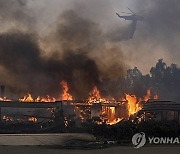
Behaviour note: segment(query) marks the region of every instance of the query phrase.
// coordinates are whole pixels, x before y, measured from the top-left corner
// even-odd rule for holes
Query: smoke
[[[39,95],[45,95],[47,94],[59,98],[61,92],[61,88],[60,84],[61,80],[66,80],[70,87],[70,93],[77,99],[82,99],[87,98],[89,93],[93,88],[94,86],[98,86],[99,88],[104,87],[107,94],[110,89],[103,85],[103,80],[113,81],[119,77],[124,75],[126,65],[124,63],[125,56],[123,54],[119,45],[104,37],[104,33],[99,24],[93,21],[76,11],[79,6],[77,3],[72,9],[63,11],[57,19],[54,25],[49,33],[43,37],[36,33],[35,26],[33,26],[34,30],[30,31],[28,26],[26,31],[12,28],[8,30],[1,32],[0,37],[0,55],[2,59],[0,63],[1,67],[1,83],[7,86],[9,96],[16,98],[21,96],[29,92],[36,96]],[[23,23],[23,26],[26,27],[25,22],[30,23],[31,21],[29,17],[23,12],[26,3],[20,3],[24,1],[18,1],[15,8],[7,8],[12,9],[16,12],[21,11],[17,8],[22,8],[22,20],[15,15],[13,16],[9,16],[7,23],[12,20],[14,22],[20,25]]]
[[[178,19],[179,18],[180,8],[179,6],[180,2],[177,0],[170,0],[172,1],[166,0],[155,0],[151,2],[139,0],[137,4],[137,6],[140,2],[142,4],[141,7],[149,6],[149,8],[147,8],[145,15],[146,19],[145,22],[147,30],[147,32],[151,32],[148,34],[152,33],[150,37],[156,36],[154,37],[161,36],[166,36],[166,39],[170,39],[176,37],[176,35],[179,35],[179,28],[180,23]],[[168,38],[169,37],[171,38]]]
[[[59,44],[63,51],[64,50],[70,50],[76,52],[88,52],[92,50],[97,47],[100,42],[102,38],[100,38],[101,32],[97,24],[93,22],[78,15],[77,14],[74,10],[67,10],[69,11],[64,11],[61,16],[60,16],[58,21],[56,30],[55,35],[54,41],[61,44]]]
[[[52,15],[48,12],[49,10],[45,8],[43,13],[39,13],[38,7],[31,7],[36,6],[37,2],[33,1],[22,0],[2,1],[0,3],[2,8],[0,10],[0,17],[3,22],[0,31],[0,55],[2,60],[0,62],[0,69],[1,77],[0,82],[6,86],[8,91],[8,96],[15,98],[20,97],[29,91],[34,95],[44,95],[48,94],[58,98],[61,92],[61,88],[60,84],[61,80],[66,80],[70,87],[70,91],[76,99],[82,99],[86,98],[95,85],[101,90],[103,95],[117,96],[127,90],[125,80],[126,71],[129,65],[135,65],[140,66],[140,69],[147,72],[157,59],[162,58],[169,63],[173,61],[178,63],[179,56],[178,51],[180,48],[179,43],[179,23],[178,19],[179,13],[178,1],[174,0],[171,1],[165,0],[146,1],[140,0],[133,1],[133,5],[137,10],[147,10],[144,15],[145,21],[137,23],[137,29],[132,40],[124,41],[127,40],[126,34],[129,32],[129,27],[131,23],[125,23],[115,15],[116,11],[125,11],[122,8],[127,2],[123,1],[123,5],[118,7],[116,5],[117,1],[106,1],[102,0],[98,1],[87,1],[77,0],[70,3],[66,2],[69,7],[65,8],[60,7],[60,11],[53,10],[50,5],[45,7],[52,9]],[[41,19],[45,20],[47,17],[46,26],[41,21]],[[58,6],[60,1],[54,1]],[[132,3],[128,1],[128,6]],[[44,5],[48,3],[43,1]]]
[[[179,33],[179,29],[180,25],[179,18],[180,11],[179,4],[180,2],[177,0],[158,0],[150,1],[136,0],[131,3],[134,6],[130,8],[136,12],[143,10],[146,10],[140,15],[143,15],[145,20],[137,23],[137,27],[134,38],[130,41],[125,45],[124,50],[128,50],[132,51],[136,50],[137,52],[133,53],[132,63],[140,68],[144,73],[148,73],[150,65],[151,67],[158,59],[163,58],[168,64],[175,63],[179,64],[180,53],[179,55],[180,46],[178,42],[180,41]],[[141,61],[138,62],[136,58],[141,57]]]
[[[34,16],[32,11],[28,8],[27,3],[27,1],[23,0],[14,0],[8,1],[4,0],[0,0],[0,12],[1,28],[0,32],[5,31],[7,31],[11,29],[19,29],[25,31],[29,29],[34,30],[34,26],[36,22],[36,20],[35,16]]]
[[[0,64],[3,71],[6,70],[5,76],[1,75],[1,81],[14,93],[23,92],[31,92],[34,94],[49,94],[57,96],[60,91],[60,80],[66,80],[71,86],[73,91],[78,91],[74,94],[75,96],[78,94],[88,90],[92,88],[93,86],[98,84],[98,70],[96,65],[94,61],[90,59],[85,55],[81,54],[76,54],[70,51],[65,54],[62,60],[57,60],[53,56],[47,59],[41,56],[41,52],[38,46],[36,38],[37,37],[32,34],[17,32],[11,33],[5,33],[0,35],[0,54],[1,60]],[[80,89],[75,89],[78,87]]]

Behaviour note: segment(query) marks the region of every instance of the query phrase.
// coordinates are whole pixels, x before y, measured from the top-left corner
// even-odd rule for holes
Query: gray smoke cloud
[[[11,1],[0,0],[0,12],[1,28],[0,32],[5,31],[7,31],[13,28],[15,29],[19,29],[24,30],[31,29],[32,31],[34,30],[34,26],[36,22],[36,19],[32,10],[29,9],[27,5],[27,1],[21,0],[9,0]]]
[[[125,76],[128,66],[137,66],[146,73],[149,71],[151,66],[160,58],[162,58],[169,63],[179,63],[178,59],[180,58],[178,53],[179,47],[179,9],[177,0],[170,1],[166,0],[145,1],[141,0],[129,1],[96,0],[86,1],[82,0],[70,1],[62,1],[52,0],[52,2],[45,0],[34,1],[20,0],[5,1],[1,0],[0,18],[2,19],[0,34],[0,55],[2,59],[0,63],[1,83],[7,85],[8,93],[10,97],[19,97],[30,91],[35,95],[44,95],[49,94],[56,97],[60,95],[61,89],[60,84],[61,80],[66,80],[70,87],[70,91],[76,99],[82,99],[86,97],[94,85],[98,86],[105,95],[118,95],[122,87],[120,81],[123,81],[122,77]],[[118,18],[115,14],[117,12],[125,11],[127,5],[137,12],[145,9],[145,22],[138,22],[136,31],[133,39],[127,41],[126,34],[131,26],[131,22],[126,22]]]
[[[162,58],[169,64],[174,63],[180,64],[179,61],[180,56],[179,52],[180,46],[178,42],[180,41],[179,32],[180,23],[178,18],[179,18],[180,11],[179,4],[180,2],[176,0],[168,1],[170,0],[156,0],[150,1],[136,0],[131,3],[133,5],[132,9],[136,11],[142,10],[146,10],[142,14],[145,18],[144,22],[140,22],[137,24],[137,28],[134,39],[131,41],[127,43],[129,43],[129,47],[125,46],[125,49],[134,51],[132,50],[138,51],[133,54],[133,58],[132,62],[140,68],[144,72],[148,73],[149,69],[149,65],[150,66],[154,65],[157,60],[157,59]],[[140,57],[141,57],[139,62],[136,60]]]
[[[0,63],[2,72],[1,83],[6,85],[10,96],[13,97],[19,97],[30,91],[34,95],[44,95],[48,94],[55,97],[60,96],[61,89],[60,84],[61,80],[67,81],[70,87],[70,91],[76,99],[82,99],[87,98],[89,93],[93,88],[95,86],[102,87],[102,83],[103,79],[114,80],[124,75],[126,65],[124,63],[123,54],[119,46],[115,44],[108,39],[104,37],[104,33],[99,24],[84,15],[81,15],[81,11],[84,11],[83,5],[77,3],[70,9],[64,10],[57,18],[52,28],[48,31],[47,35],[41,36],[37,33],[36,26],[32,26],[32,30],[28,27],[26,31],[18,29],[13,28],[0,33],[0,55],[2,59]],[[18,25],[24,24],[23,26],[26,27],[24,23],[30,23],[33,21],[23,12],[27,5],[26,1],[13,2],[18,6],[12,6],[16,8],[8,8],[10,6],[5,1],[4,8],[7,4],[6,10],[15,9],[16,12],[22,11],[22,20],[16,17],[16,15],[8,16],[6,23],[10,22],[11,20]],[[33,17],[33,19],[37,19],[37,17]],[[105,88],[105,92],[109,90]]]

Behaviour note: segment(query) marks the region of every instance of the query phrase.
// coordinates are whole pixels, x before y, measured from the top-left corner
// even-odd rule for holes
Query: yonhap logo
[[[135,134],[132,138],[132,142],[134,146],[134,148],[138,148],[143,147],[146,143],[147,142],[149,144],[180,144],[180,138],[178,137],[147,137],[147,141],[146,138],[146,136],[144,132],[139,133]]]
[[[132,142],[134,146],[134,148],[139,148],[144,146],[146,142],[146,137],[144,132],[139,133],[135,134],[132,138]]]

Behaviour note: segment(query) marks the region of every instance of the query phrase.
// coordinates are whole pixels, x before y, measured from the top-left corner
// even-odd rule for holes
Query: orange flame
[[[98,100],[98,99],[102,99],[101,98],[100,92],[96,86],[93,88],[93,90],[90,94],[92,97]],[[90,98],[91,100],[91,97]]]
[[[112,125],[117,123],[122,120],[121,118],[117,118],[116,115],[116,111],[114,106],[102,106],[102,115],[101,120],[104,122],[106,122],[106,124]],[[112,102],[108,99],[103,98],[100,93],[100,92],[96,86],[95,86],[92,91],[91,93],[90,91],[89,98],[87,100],[89,104],[98,103],[108,103]],[[110,99],[113,100],[115,99]]]
[[[111,105],[113,99],[106,99],[102,97],[100,92],[98,88],[95,86],[90,93],[86,103],[90,103],[88,105],[90,106],[94,104],[92,103],[99,103],[102,105],[101,108],[102,114],[100,115],[101,117],[102,122],[105,122],[110,125],[115,124],[122,120],[123,118],[118,117],[115,106]],[[121,101],[125,101],[125,103],[127,102],[128,113],[129,117],[137,112],[142,109],[141,101],[147,102],[150,98],[158,99],[158,95],[157,94],[154,96],[151,95],[151,91],[152,90],[148,89],[146,94],[144,97],[140,98],[139,99],[136,95],[126,94],[125,93],[125,98],[121,99]],[[33,98],[31,94],[29,92],[28,94],[23,97],[24,98],[19,99],[20,102],[54,102],[57,100],[54,98],[49,97],[51,96],[42,97],[38,96],[37,98]],[[69,89],[67,82],[63,80],[60,84],[61,84],[63,90],[61,95],[60,100],[73,100],[73,98],[71,94],[70,96]],[[85,109],[81,109],[77,107],[75,109],[79,116],[82,121],[83,119],[84,121],[86,113]],[[37,118],[33,117],[29,117],[28,120],[30,122],[37,122],[38,120]],[[2,116],[3,120],[10,121],[14,120],[13,119],[13,118],[5,116]],[[4,98],[0,98],[0,101],[6,101],[9,99]],[[106,106],[106,104],[105,103],[108,103],[111,104]],[[90,111],[90,107],[86,110]],[[118,102],[114,101],[115,105]]]
[[[11,117],[9,117],[5,115],[2,117],[2,120],[7,121],[13,121],[15,120]]]
[[[151,100],[151,91],[152,90],[148,89],[146,95],[142,100],[142,98],[138,98],[134,95],[124,94],[126,95],[126,99],[128,102],[128,108],[129,116],[134,114],[138,112],[138,111],[142,109],[142,106],[140,104],[141,101],[147,102],[150,98]],[[152,98],[157,99],[158,99],[158,95],[156,95]]]
[[[144,101],[147,102],[151,97],[151,91],[152,90],[148,89],[145,97],[144,96]]]
[[[29,93],[26,95],[21,99],[18,100],[21,102],[54,102],[57,100],[54,98],[49,98],[51,97],[47,95],[46,97],[42,97],[38,96],[38,97],[34,99],[30,93]]]
[[[21,102],[34,102],[34,99],[33,99],[31,94],[29,92],[28,94],[24,96],[24,98],[18,100]]]
[[[106,122],[106,124],[112,125],[117,123],[121,121],[123,118],[120,118],[116,117],[116,111],[115,107],[103,106],[102,109],[102,114],[103,116],[102,121],[105,122]]]
[[[110,122],[107,122],[107,124],[112,125],[116,124],[124,119],[122,118],[117,118],[112,121]]]
[[[128,106],[129,116],[135,114],[138,110],[139,109],[137,105],[137,97],[134,95],[124,94],[126,95],[126,99],[128,102]]]
[[[102,103],[100,102],[106,103],[109,101],[104,98],[102,98],[100,92],[96,86],[95,86],[92,91],[93,92],[90,92],[88,100],[87,98],[88,103]]]
[[[5,97],[4,98],[0,97],[0,101],[12,101],[12,100]]]
[[[63,81],[60,82],[62,83],[60,83],[63,89],[63,91],[61,95],[61,100],[73,100],[72,94],[71,96],[68,92],[69,90],[67,83],[67,81],[66,83],[63,79]]]
[[[88,101],[91,102],[101,99],[101,96],[99,91],[97,87],[95,86],[92,91],[93,92],[90,92],[89,96]]]
[[[33,117],[29,117],[28,120],[30,122],[37,122],[39,120],[37,118]]]

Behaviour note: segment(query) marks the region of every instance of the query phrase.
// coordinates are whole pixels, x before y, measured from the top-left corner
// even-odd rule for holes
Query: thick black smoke
[[[60,81],[63,80],[67,81],[70,85],[74,96],[80,97],[79,93],[85,96],[88,94],[86,92],[93,88],[94,85],[98,85],[99,76],[97,67],[94,61],[90,59],[85,55],[81,54],[76,54],[71,51],[66,51],[64,56],[62,60],[59,60],[54,57],[54,55],[46,59],[41,57],[41,52],[39,48],[37,43],[36,36],[30,34],[26,34],[19,32],[15,32],[11,33],[5,33],[0,35],[0,55],[1,59],[0,64],[3,69],[8,73],[5,76],[1,75],[1,81],[10,89],[12,93],[17,94],[20,92],[20,94],[28,92],[31,92],[36,95],[41,95],[49,94],[57,97],[60,93]]]
[[[82,99],[87,98],[89,93],[93,88],[94,86],[98,86],[99,88],[104,87],[106,94],[110,90],[105,86],[102,85],[104,79],[111,81],[111,79],[117,78],[119,75],[123,76],[124,70],[123,59],[119,61],[118,57],[123,57],[119,48],[114,45],[108,45],[110,41],[105,40],[98,24],[77,14],[74,10],[69,10],[62,13],[57,20],[54,30],[45,38],[41,38],[33,31],[29,31],[23,32],[19,30],[12,29],[0,34],[0,55],[1,59],[0,63],[1,79],[1,84],[6,85],[9,96],[16,98],[21,96],[29,92],[36,96],[39,95],[50,95],[59,98],[61,91],[60,81],[65,80],[69,85],[71,94],[77,99]],[[39,46],[45,43],[49,50],[48,53],[44,54],[46,49]],[[19,22],[14,15],[12,18],[18,23]],[[103,65],[104,62],[109,64]],[[17,4],[21,4],[18,0]],[[21,5],[24,7],[25,3]],[[109,56],[107,60],[105,58]]]
[[[116,80],[124,75],[126,66],[125,62],[125,57],[122,52],[120,47],[112,42],[106,38],[104,38],[104,34],[99,25],[89,19],[83,17],[74,10],[70,10],[64,11],[62,15],[58,19],[56,29],[51,38],[47,38],[46,43],[53,47],[55,43],[55,52],[50,53],[54,59],[64,60],[68,64],[68,68],[64,67],[64,68],[69,74],[70,79],[66,79],[70,85],[73,93],[74,91],[76,97],[78,94],[78,98],[82,98],[87,97],[89,93],[95,85],[107,94],[115,94],[111,89],[109,84],[104,82],[104,80],[110,82]],[[86,59],[92,63],[89,65],[85,64]],[[79,59],[72,56],[72,54],[77,56],[78,54]],[[83,68],[82,70],[75,67],[79,67]],[[66,60],[66,57],[70,57],[67,58],[72,60]],[[56,56],[52,55],[56,53]],[[72,63],[75,61],[77,63]]]
[[[69,85],[71,94],[77,99],[82,99],[87,98],[89,93],[95,85],[99,88],[103,95],[118,98],[125,92],[138,94],[139,97],[143,96],[148,88],[151,88],[162,96],[165,92],[160,93],[157,89],[164,89],[161,87],[155,86],[156,82],[154,78],[149,75],[145,76],[141,76],[135,84],[131,85],[132,80],[125,76],[127,59],[123,52],[119,41],[124,40],[124,34],[129,30],[120,28],[115,36],[114,34],[118,31],[104,32],[102,25],[97,22],[98,17],[95,17],[96,21],[89,18],[86,8],[88,3],[84,2],[86,7],[84,9],[82,4],[76,4],[74,8],[66,10],[58,17],[49,31],[40,37],[36,29],[36,17],[34,17],[32,12],[28,9],[26,1],[18,0],[20,1],[0,1],[2,8],[0,12],[0,16],[4,22],[0,35],[0,83],[6,85],[7,93],[8,96],[14,98],[20,97],[30,91],[34,95],[44,95],[48,94],[57,98],[60,96],[61,90],[60,81],[65,80]],[[149,9],[145,16],[145,20],[142,29],[135,32],[135,37],[138,36],[134,46],[135,54],[140,53],[142,60],[144,51],[140,51],[135,47],[140,45],[148,40],[148,42],[159,42],[162,46],[177,51],[179,38],[179,22],[174,22],[178,17],[179,9],[176,5],[180,2],[174,0],[170,1],[164,0],[161,6],[162,0],[157,0],[150,2],[139,0],[145,7],[147,3]],[[168,9],[169,5],[174,8],[174,12]],[[11,22],[13,23],[12,27],[6,26]],[[93,11],[98,12],[96,6]],[[93,0],[93,5],[96,3]],[[175,88],[177,92],[178,87]]]
[[[77,53],[78,51],[78,53],[82,52],[83,53],[91,51],[97,47],[100,43],[101,43],[102,46],[102,42],[99,41],[103,41],[104,40],[100,38],[101,36],[101,32],[97,24],[90,20],[82,17],[77,14],[74,10],[67,10],[69,11],[64,11],[60,17],[58,18],[57,27],[55,34],[55,39],[54,41],[59,43],[61,48],[64,50],[71,50]]]

